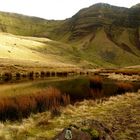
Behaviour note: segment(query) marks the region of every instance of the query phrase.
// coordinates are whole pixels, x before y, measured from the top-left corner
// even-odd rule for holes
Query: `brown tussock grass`
[[[102,88],[103,81],[101,77],[97,76],[93,76],[95,77],[91,77],[89,78],[90,82],[90,88],[100,88],[98,89]]]
[[[128,91],[132,91],[133,87],[134,86],[130,83],[122,82],[118,82],[116,83],[117,89],[117,93],[124,93]]]
[[[14,120],[21,119],[25,117],[28,117],[31,113],[42,112],[46,110],[50,110],[53,114],[53,115],[57,115],[57,114],[59,111],[59,107],[61,106],[65,106],[69,104],[70,103],[70,99],[69,95],[64,94],[63,95],[59,89],[52,87],[50,87],[45,90],[31,95],[27,95],[14,97],[1,98],[0,101],[0,120],[4,121],[9,120]]]
[[[21,114],[19,114],[23,117],[28,117],[28,114],[29,116],[31,112],[35,112],[37,107],[37,105],[34,97],[28,96],[19,96],[21,97],[16,97],[16,99],[15,100],[18,107],[18,109],[20,109]]]

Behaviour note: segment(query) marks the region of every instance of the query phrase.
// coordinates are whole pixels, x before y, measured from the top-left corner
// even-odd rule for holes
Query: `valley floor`
[[[53,118],[50,112],[45,112],[40,114],[32,115],[27,119],[25,119],[21,122],[10,122],[0,123],[0,139],[3,140],[23,140],[28,139],[26,140],[33,139],[31,140],[42,139],[51,139],[55,136],[65,128],[72,124],[77,126],[84,127],[85,125],[84,126],[80,126],[81,122],[83,122],[87,120],[96,120],[102,123],[109,129],[112,131],[112,134],[115,139],[116,140],[138,140],[140,137],[140,92],[136,93],[127,93],[123,95],[119,95],[117,96],[111,97],[108,99],[100,101],[86,100],[82,102],[79,102],[74,105],[70,105],[64,108],[60,108],[61,114],[62,115]]]

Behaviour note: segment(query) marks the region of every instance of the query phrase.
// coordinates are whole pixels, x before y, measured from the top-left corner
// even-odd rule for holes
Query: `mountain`
[[[56,55],[66,58],[67,55],[70,56],[68,60],[71,60],[72,64],[79,66],[82,66],[87,68],[92,67],[112,67],[138,65],[140,65],[140,8],[140,4],[135,5],[130,8],[118,7],[103,3],[99,3],[86,8],[82,9],[72,17],[68,19],[60,21],[51,20],[46,20],[38,18],[25,16],[16,14],[6,13],[0,12],[0,31],[10,33],[17,35],[27,36],[46,37],[50,39],[60,43],[61,45],[57,45],[54,42],[50,49],[52,49],[51,54],[55,53],[55,48],[62,53]],[[60,49],[62,44],[67,53],[65,54],[62,49]],[[67,64],[67,61],[63,62]],[[46,46],[48,45],[47,41]]]
[[[11,33],[16,35],[33,36],[38,36],[45,37],[48,35],[44,33],[50,33],[52,28],[53,30],[61,23],[63,23],[63,21],[50,20],[46,20],[41,18],[34,17],[22,15],[14,13],[2,12],[0,12],[0,31],[3,32]]]
[[[70,41],[84,36],[87,35],[92,32],[95,32],[97,28],[102,27],[104,27],[106,32],[109,34],[110,30],[109,31],[110,27],[112,29],[115,25],[115,27],[134,28],[139,28],[140,24],[140,15],[138,14],[140,10],[140,8],[139,4],[136,5],[129,9],[128,8],[112,6],[112,5],[102,3],[98,3],[87,8],[81,10],[71,18],[65,21],[65,22],[60,29],[61,30],[65,31],[65,33],[70,32],[69,41],[70,39]],[[59,32],[59,29],[58,30]]]
[[[101,66],[110,65],[118,65],[116,66],[131,65],[140,64],[140,14],[139,16],[140,9],[139,4],[130,8],[118,7],[107,4],[102,3],[98,3],[87,8],[81,10],[71,18],[65,21],[62,26],[58,28],[55,32],[58,37],[57,39],[68,43],[74,46],[81,52],[82,58],[83,58],[89,62],[94,62],[99,65]],[[57,35],[59,32],[59,36]]]

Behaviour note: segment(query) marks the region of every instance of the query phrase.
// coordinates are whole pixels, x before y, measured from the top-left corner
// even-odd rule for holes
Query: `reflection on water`
[[[103,78],[102,86],[91,86],[90,81],[88,77],[79,77],[79,78],[63,81],[58,82],[54,82],[50,84],[49,85],[49,86],[53,86],[59,89],[64,93],[66,93],[70,95],[71,99],[71,101],[75,102],[76,101],[80,101],[84,99],[98,99],[111,96],[114,95],[121,94],[117,92],[117,88],[118,88],[116,84],[117,82],[115,80],[111,80],[106,78],[101,77]],[[131,82],[133,89],[130,91],[135,92],[139,89],[140,89],[140,82]],[[41,84],[43,85],[38,85],[43,87],[47,85],[45,84]]]
[[[31,88],[40,89],[44,89],[51,86],[51,87],[55,87],[61,90],[62,94],[63,93],[69,94],[72,102],[79,101],[86,99],[98,99],[111,96],[114,95],[120,94],[117,89],[117,81],[105,78],[104,76],[99,77],[92,75],[92,79],[87,76],[75,76],[60,78],[50,77],[46,78],[40,82],[39,82],[36,80],[33,81],[32,84]],[[140,81],[138,82],[125,82],[131,84],[132,84],[132,93],[134,90],[134,92],[140,89]],[[26,86],[24,90],[24,91],[28,90],[30,88],[26,89]],[[48,76],[48,73],[45,74]],[[126,84],[122,84],[123,86]],[[42,74],[43,76],[43,73]]]

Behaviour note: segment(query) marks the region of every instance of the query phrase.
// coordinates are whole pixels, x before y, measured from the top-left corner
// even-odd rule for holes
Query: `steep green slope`
[[[98,64],[102,66],[109,66],[113,65],[122,66],[126,65],[139,64],[140,60],[140,59],[133,51],[132,53],[122,48],[117,46],[117,44],[116,44],[110,40],[108,38],[104,30],[102,28],[98,30],[94,39],[88,44],[83,47],[85,47],[83,53],[83,58],[87,59],[88,60],[93,61],[93,62],[98,60],[100,62],[95,62]],[[139,54],[140,56],[140,52],[139,50]]]

